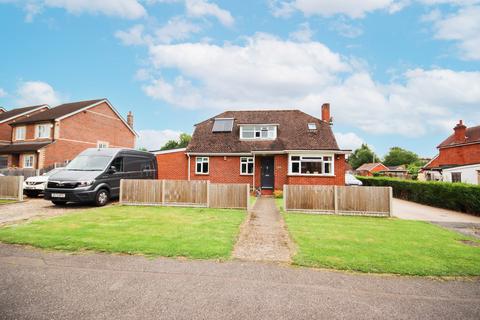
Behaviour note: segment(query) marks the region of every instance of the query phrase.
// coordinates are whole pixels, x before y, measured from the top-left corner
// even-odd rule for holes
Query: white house
[[[443,169],[443,180],[447,182],[460,182],[472,184],[480,184],[480,164],[471,164],[473,165],[468,165],[452,167],[447,169]]]

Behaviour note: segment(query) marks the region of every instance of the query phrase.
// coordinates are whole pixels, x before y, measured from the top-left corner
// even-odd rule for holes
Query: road
[[[0,244],[0,319],[272,319],[480,319],[480,280],[440,280],[421,278],[356,274],[308,269],[273,264],[235,261],[225,262],[201,261],[186,261],[171,259],[150,259],[138,256],[111,255],[87,253],[76,255]]]

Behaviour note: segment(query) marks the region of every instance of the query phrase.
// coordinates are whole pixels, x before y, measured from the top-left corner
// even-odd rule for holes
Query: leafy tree
[[[409,151],[399,147],[394,147],[390,148],[389,153],[385,156],[383,164],[387,166],[391,166],[408,165],[417,163],[419,160],[419,158],[417,154],[411,151]]]
[[[183,148],[187,146],[191,140],[191,136],[189,134],[183,133],[181,134],[180,135],[179,140],[171,140],[167,141],[163,147],[162,146],[161,150],[168,150],[180,148]]]
[[[380,160],[373,151],[369,148],[367,144],[362,144],[360,148],[356,149],[350,156],[348,160],[349,164],[351,165],[353,169],[356,169],[365,163],[369,163],[376,162],[380,161]]]
[[[140,151],[146,151],[144,152],[148,151],[148,149],[144,147],[141,147],[137,149]]]

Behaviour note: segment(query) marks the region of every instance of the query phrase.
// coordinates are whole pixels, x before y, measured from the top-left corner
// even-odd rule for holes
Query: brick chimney
[[[459,120],[459,123],[455,126],[454,131],[454,141],[460,143],[465,142],[466,138],[466,131],[467,127],[464,125],[462,120]]]
[[[321,112],[321,117],[322,121],[326,122],[327,123],[331,124],[333,123],[332,119],[330,115],[330,105],[329,103],[325,103],[322,105]]]
[[[133,130],[134,119],[133,115],[131,111],[129,111],[129,113],[127,115],[127,123]]]

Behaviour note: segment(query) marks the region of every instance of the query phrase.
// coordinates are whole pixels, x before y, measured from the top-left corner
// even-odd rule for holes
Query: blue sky
[[[135,115],[135,126],[140,135],[139,145],[157,149],[168,139],[174,138],[181,132],[192,133],[194,124],[225,110],[265,108],[269,109],[298,108],[319,117],[322,102],[330,102],[334,119],[334,130],[342,147],[355,149],[363,140],[383,156],[391,146],[400,146],[414,151],[423,156],[434,156],[435,146],[450,133],[456,121],[463,119],[469,126],[480,125],[480,0],[334,0],[209,1],[205,0],[0,0],[0,105],[9,108],[38,103],[58,104],[64,102],[107,97],[123,115],[132,110]]]

